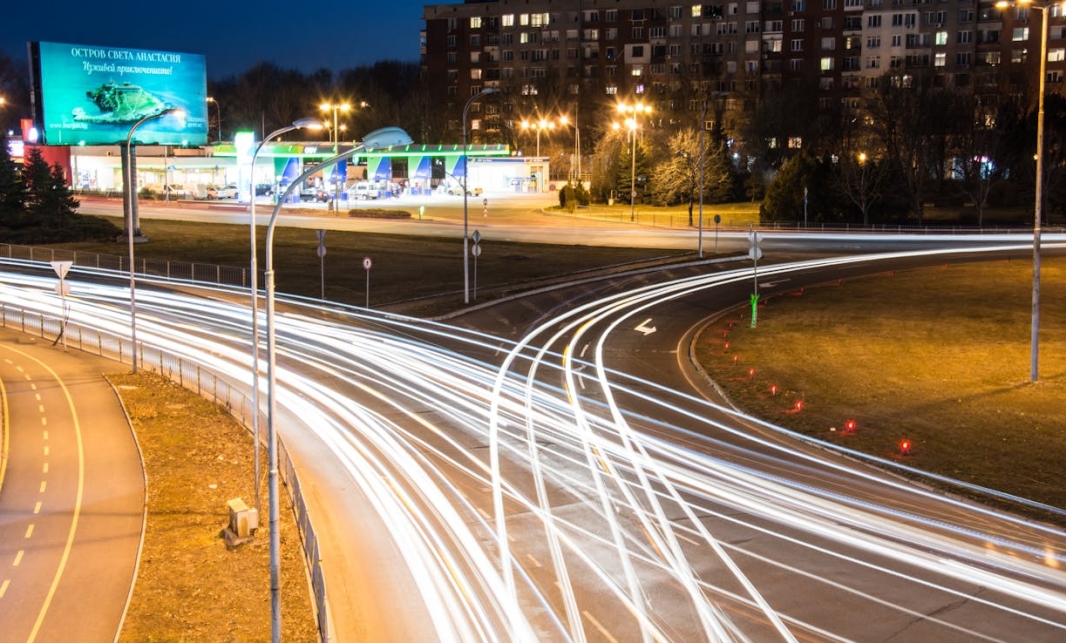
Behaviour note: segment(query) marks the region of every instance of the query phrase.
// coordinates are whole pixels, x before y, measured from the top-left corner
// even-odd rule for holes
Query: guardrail
[[[154,259],[134,259],[134,273],[170,280],[195,281],[244,287],[249,287],[249,268],[189,262]],[[127,256],[74,251],[65,249],[7,244],[0,244],[0,258],[42,262],[61,261],[72,261],[74,265],[129,273],[129,261]],[[260,270],[260,283],[264,282],[263,274]]]
[[[236,385],[213,371],[168,352],[142,344],[137,345],[140,368],[156,373],[193,392],[222,406],[248,430],[252,430],[254,409],[249,396],[243,389],[251,388],[248,384]],[[278,436],[280,477],[288,494],[300,533],[305,560],[314,596],[320,642],[325,643],[331,640],[328,600],[318,541],[302,492],[297,472],[285,445]],[[68,323],[65,330],[67,347],[130,365],[133,349],[129,340],[95,330],[74,326]],[[0,302],[0,325],[49,340],[59,339],[61,330],[61,319],[36,311],[31,311]]]

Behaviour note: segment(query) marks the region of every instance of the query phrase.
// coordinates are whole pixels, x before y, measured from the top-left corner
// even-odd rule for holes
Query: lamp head
[[[319,119],[311,117],[304,117],[296,120],[292,123],[293,127],[300,129],[307,129],[316,131],[325,128]]]
[[[411,144],[413,141],[409,135],[401,128],[393,126],[378,129],[371,132],[366,135],[363,140],[363,146],[367,149],[377,149]]]

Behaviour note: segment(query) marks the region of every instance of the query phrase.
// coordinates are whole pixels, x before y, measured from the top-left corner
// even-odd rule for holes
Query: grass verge
[[[429,298],[449,300],[452,308],[461,305],[463,296],[462,239],[329,231],[325,240],[325,297],[331,301],[362,306],[367,302],[368,273],[362,267],[363,257],[371,257],[373,264],[369,277],[370,305],[374,307]],[[562,277],[578,272],[610,266],[684,255],[682,251],[652,249],[516,243],[486,238],[481,243],[483,252],[476,260],[476,275],[472,275],[478,292],[487,292],[537,280]],[[149,219],[142,220],[141,231],[152,241],[136,246],[136,259],[155,259],[247,267],[251,258],[248,225],[210,224]],[[322,266],[316,252],[318,243],[314,230],[279,226],[275,231],[274,256],[277,292],[318,298],[322,288]],[[125,243],[79,243],[54,246],[78,251],[126,256]],[[263,268],[265,230],[260,233],[259,264]]]
[[[740,313],[705,330],[697,346],[697,358],[739,408],[804,434],[932,472],[1066,509],[1066,490],[1060,482],[1066,452],[1066,259],[1045,259],[1041,278],[1040,375],[1038,383],[1029,382],[1032,274],[1030,261],[1019,261],[947,266],[858,278],[772,297],[760,308],[756,330]],[[900,441],[906,439],[914,445],[908,456],[901,453]],[[855,421],[855,430],[846,430],[848,420]]]
[[[265,474],[267,457],[262,454],[262,525],[253,542],[229,551],[220,535],[228,520],[227,500],[240,497],[254,507],[253,441],[248,431],[216,405],[151,373],[109,375],[120,395],[134,427],[145,464],[148,486],[146,531],[136,583],[119,641],[144,643],[177,641],[192,643],[220,641],[247,642],[271,640],[270,564]],[[298,533],[287,502],[283,497],[280,523],[282,586],[282,640],[296,642],[318,642],[318,636]]]

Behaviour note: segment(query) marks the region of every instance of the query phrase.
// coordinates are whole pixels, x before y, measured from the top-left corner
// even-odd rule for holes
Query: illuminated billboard
[[[171,113],[146,121],[135,130],[134,141],[143,144],[181,145],[199,146],[207,143],[208,126],[205,58],[201,55],[150,50],[40,42],[30,43],[31,70],[34,84],[34,110],[43,143],[49,145],[108,144],[124,143],[133,125],[142,119],[160,114],[169,109],[181,109],[182,113]]]

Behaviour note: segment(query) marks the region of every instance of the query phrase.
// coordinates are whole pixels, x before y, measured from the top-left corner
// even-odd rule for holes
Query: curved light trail
[[[658,306],[752,278],[750,269],[737,269],[640,287],[565,310],[513,342],[439,323],[334,306],[324,313],[294,302],[277,316],[279,407],[286,416],[280,433],[288,445],[317,439],[341,465],[402,552],[440,641],[857,641],[878,627],[902,640],[1049,641],[1066,637],[1066,539],[1058,529],[935,492],[829,452],[829,447],[796,448],[812,441],[704,399],[610,367],[608,356],[620,333]],[[250,321],[243,300],[223,288],[201,298],[149,288],[145,279],[138,291],[138,339],[216,372],[239,388],[251,369]],[[129,330],[128,289],[79,280],[84,270],[71,273],[70,325],[124,337]],[[59,317],[55,280],[5,272],[0,275],[0,302]],[[760,266],[760,277],[911,256],[919,253],[887,254]]]

